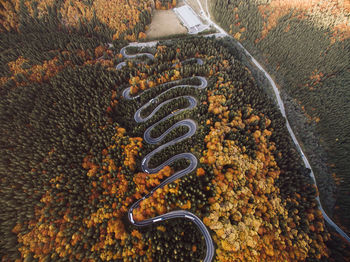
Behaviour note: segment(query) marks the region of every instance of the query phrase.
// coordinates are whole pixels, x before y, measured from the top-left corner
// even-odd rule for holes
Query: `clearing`
[[[187,29],[182,25],[181,24],[175,13],[171,10],[156,10],[153,15],[151,24],[149,25],[149,29],[146,31],[147,39],[155,39],[172,35],[179,34],[185,34],[187,33]]]
[[[200,14],[200,8],[198,4],[197,0],[187,0],[186,3],[187,4],[198,14]]]

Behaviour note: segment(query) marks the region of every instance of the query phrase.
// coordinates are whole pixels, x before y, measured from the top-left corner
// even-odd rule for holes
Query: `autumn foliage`
[[[293,106],[286,109],[290,119],[296,119],[293,129],[299,142],[304,145],[303,150],[307,153],[317,181],[321,181],[320,194],[320,200],[333,219],[339,219],[337,224],[344,228],[346,232],[350,231],[349,185],[350,181],[348,174],[350,167],[349,143],[346,139],[350,118],[346,117],[350,114],[349,103],[342,98],[350,96],[349,89],[345,88],[349,79],[350,33],[349,1],[337,0],[320,1],[316,0],[249,0],[245,1],[233,0],[227,2],[214,0],[212,6],[212,14],[216,21],[231,35],[243,44],[248,51],[256,57],[259,62],[270,75],[281,91],[288,93],[288,101],[293,101]],[[342,179],[343,183],[338,183],[333,174]]]
[[[144,38],[144,27],[149,21],[152,5],[152,1],[148,0],[103,0],[85,1],[76,1],[66,0],[59,4],[53,0],[41,1],[32,1],[26,0],[22,2],[19,0],[12,0],[10,1],[5,1],[0,10],[1,17],[0,21],[2,25],[1,31],[20,30],[21,19],[28,18],[42,19],[46,16],[53,14],[48,11],[50,9],[56,9],[59,14],[61,25],[71,29],[78,29],[81,23],[85,24],[90,23],[95,19],[106,26],[113,31],[113,39],[125,39],[133,41],[139,38]],[[92,29],[97,32],[103,30],[99,24]],[[167,8],[171,8],[171,4],[166,4]],[[136,26],[138,29],[134,30]]]
[[[276,149],[274,143],[266,144],[272,132],[267,129],[261,131],[257,130],[252,134],[258,147],[255,160],[245,154],[245,147],[239,147],[234,140],[224,140],[225,135],[247,125],[253,121],[259,120],[259,116],[251,115],[247,120],[243,121],[241,112],[229,123],[224,110],[221,114],[223,120],[213,123],[205,140],[207,149],[204,153],[201,162],[213,166],[215,177],[213,181],[217,195],[209,200],[211,204],[211,214],[204,218],[204,223],[216,233],[214,238],[218,245],[217,256],[220,261],[260,259],[272,261],[291,260],[303,260],[307,257],[308,249],[316,247],[322,251],[318,258],[327,252],[324,242],[330,237],[325,233],[322,240],[313,240],[306,234],[297,230],[292,217],[290,217],[279,195],[279,190],[274,184],[275,180],[280,176],[280,170],[272,154]],[[308,217],[310,225],[310,230],[323,233],[323,220],[317,210],[309,210]],[[211,95],[209,108],[214,103],[222,101],[222,99]],[[280,223],[284,223],[283,228],[288,232],[286,236],[281,235],[282,231]],[[223,166],[231,166],[232,168],[224,169]],[[300,194],[296,201],[301,201]]]
[[[1,246],[6,251],[5,260],[28,260],[128,261],[158,261],[166,257],[176,260],[193,261],[201,260],[205,253],[205,246],[195,225],[187,220],[170,220],[145,228],[134,227],[128,220],[127,213],[132,204],[147,194],[164,180],[186,167],[188,163],[180,160],[154,174],[146,174],[141,167],[142,159],[157,146],[144,143],[142,136],[151,123],[135,123],[134,114],[141,104],[168,90],[153,106],[157,106],[168,99],[191,94],[198,102],[195,108],[181,113],[156,127],[164,131],[175,122],[189,117],[197,122],[197,131],[192,137],[161,152],[153,161],[166,160],[180,152],[191,152],[198,157],[197,170],[157,190],[134,210],[134,220],[139,221],[179,209],[188,210],[200,217],[208,228],[216,246],[215,259],[219,261],[253,260],[276,261],[297,261],[326,258],[330,255],[326,243],[330,237],[314,200],[317,193],[286,135],[283,120],[269,99],[255,84],[249,72],[230,52],[214,39],[199,38],[180,40],[150,48],[156,57],[153,61],[127,60],[98,41],[89,44],[90,38],[82,35],[83,41],[75,45],[68,41],[65,49],[46,48],[39,60],[22,55],[6,60],[7,74],[1,77],[4,99],[0,100],[2,119],[12,119],[1,123],[2,138],[1,161],[9,166],[6,170],[0,169],[2,186],[0,196],[6,207],[1,214],[1,231],[12,247]],[[194,76],[205,76],[208,80],[208,87],[200,90],[190,87],[199,83]],[[131,87],[131,94],[141,94],[140,99],[127,101],[121,94],[126,87]],[[176,130],[165,137],[169,142],[185,130]],[[161,120],[168,111],[164,108],[155,117]],[[116,71],[115,66],[124,60],[127,64],[121,69]],[[175,79],[179,81],[181,88],[173,88]],[[203,66],[192,58],[202,58]],[[69,11],[75,13],[81,2]],[[16,210],[18,217],[12,217]]]
[[[170,9],[176,7],[177,3],[177,0],[156,0],[155,3],[155,5],[156,9],[161,10],[165,10]]]

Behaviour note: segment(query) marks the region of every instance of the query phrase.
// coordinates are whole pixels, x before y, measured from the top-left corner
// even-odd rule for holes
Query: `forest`
[[[152,8],[161,9],[169,9],[175,7],[178,1],[174,0],[85,0],[81,1],[77,0],[7,0],[0,2],[0,32],[12,31],[19,32],[26,32],[23,28],[26,25],[34,25],[46,27],[41,22],[47,22],[52,23],[53,19],[58,20],[58,28],[71,30],[83,27],[86,32],[90,34],[98,32],[99,34],[106,35],[115,39],[124,39],[130,41],[135,41],[146,37],[145,33],[147,25],[150,23]],[[48,19],[50,21],[42,21]]]
[[[1,10],[12,10],[15,23],[7,28],[9,16],[1,16],[3,28],[0,37],[0,167],[0,256],[2,261],[166,261],[203,261],[206,247],[202,236],[195,225],[188,220],[175,219],[144,227],[135,227],[128,220],[127,213],[132,204],[148,193],[162,181],[188,165],[187,161],[179,160],[154,174],[147,174],[141,170],[141,159],[158,146],[145,143],[143,134],[147,128],[165,116],[188,105],[182,96],[191,95],[198,101],[197,106],[179,113],[160,124],[153,131],[152,136],[158,136],[179,120],[192,119],[197,123],[197,131],[192,137],[165,149],[151,160],[150,165],[155,166],[175,155],[184,152],[191,152],[198,158],[198,165],[195,171],[157,190],[134,211],[134,219],[139,221],[175,210],[187,210],[199,217],[209,230],[215,245],[214,261],[244,261],[248,260],[283,261],[338,261],[350,257],[340,240],[328,230],[315,200],[317,192],[286,129],[284,119],[272,100],[256,82],[251,73],[240,61],[239,56],[222,41],[211,38],[196,37],[160,42],[154,47],[145,49],[127,48],[130,53],[151,52],[155,60],[143,58],[125,60],[119,52],[127,43],[129,32],[114,37],[118,30],[101,17],[93,16],[92,20],[80,21],[77,26],[62,26],[62,11],[65,1],[55,1],[37,9],[41,15],[33,15],[25,2],[6,1]],[[158,105],[171,98],[176,98],[146,122],[137,124],[134,120],[135,110],[172,86],[176,79],[183,85],[199,85],[196,76],[205,76],[209,83],[206,89],[200,90],[189,87],[171,89],[140,113],[145,117]],[[170,141],[187,132],[186,128],[180,127],[167,135],[162,143]],[[121,93],[129,86],[138,99],[125,100]],[[129,4],[135,3],[135,10],[140,10],[144,1],[124,1]],[[162,1],[158,8],[168,8],[175,1]],[[92,6],[99,1],[80,1],[83,5]],[[116,71],[116,66],[124,61],[127,65]]]
[[[350,190],[350,178],[349,174],[350,164],[350,142],[348,132],[350,125],[350,105],[349,101],[350,91],[348,87],[350,83],[349,63],[350,59],[350,32],[348,16],[349,11],[341,2],[336,0],[323,2],[317,1],[262,1],[258,0],[242,1],[237,0],[225,1],[212,0],[211,4],[213,14],[217,22],[236,39],[241,42],[258,61],[262,63],[267,70],[275,78],[283,93],[284,98],[292,105],[288,113],[299,139],[302,143],[315,171],[320,191],[321,200],[328,212],[333,218],[348,234],[350,227]],[[294,111],[301,111],[302,117],[296,115]]]

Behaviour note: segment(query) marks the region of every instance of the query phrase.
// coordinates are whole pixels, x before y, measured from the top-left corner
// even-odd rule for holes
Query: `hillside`
[[[176,0],[88,0],[81,1],[74,0],[6,0],[0,3],[0,32],[12,31],[24,33],[29,27],[45,27],[58,21],[60,29],[66,28],[73,30],[79,28],[90,34],[96,33],[106,35],[114,39],[123,39],[133,41],[140,39],[145,38],[146,27],[151,21],[151,14],[153,8],[165,10],[176,6]]]
[[[248,1],[219,1],[213,0],[211,4],[212,12],[219,24],[246,47],[266,68],[276,79],[287,105],[288,114],[292,124],[310,159],[316,174],[319,186],[321,199],[329,214],[349,233],[350,223],[350,204],[349,149],[350,144],[348,132],[350,125],[349,89],[350,79],[349,63],[350,59],[350,46],[349,5],[348,1],[281,1],[277,0],[269,1],[252,0]]]
[[[33,4],[33,12],[25,8],[27,1],[8,1],[0,8],[13,11],[14,16],[1,16],[3,28],[0,37],[0,165],[0,256],[2,261],[200,261],[207,259],[208,246],[200,226],[192,220],[194,215],[204,225],[214,246],[213,261],[261,260],[268,261],[305,261],[346,259],[348,254],[338,239],[328,231],[315,199],[317,192],[306,168],[287,131],[284,119],[274,103],[226,41],[200,37],[167,40],[152,44],[128,46],[127,40],[132,40],[146,28],[146,23],[135,24],[124,30],[112,23],[105,8],[105,20],[96,12],[108,3],[96,1],[69,2],[74,12],[81,5],[87,6],[76,12],[83,17],[91,10],[95,14],[91,20],[83,19],[77,24],[62,24],[62,11],[65,1],[53,1],[52,7]],[[123,17],[123,3],[142,16],[148,17],[148,1],[130,1],[120,1],[111,12]],[[163,215],[182,210],[188,215],[165,221]],[[162,9],[171,7],[177,1],[155,1],[155,8]],[[139,227],[134,224],[150,221],[150,225]],[[43,12],[37,17],[35,7]],[[7,21],[15,21],[9,28]],[[180,178],[170,181],[180,173]]]

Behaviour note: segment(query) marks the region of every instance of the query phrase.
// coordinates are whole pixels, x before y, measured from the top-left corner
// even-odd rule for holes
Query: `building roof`
[[[202,24],[198,17],[197,16],[192,9],[187,5],[176,8],[176,10],[181,17],[184,22],[189,28],[197,26]]]

